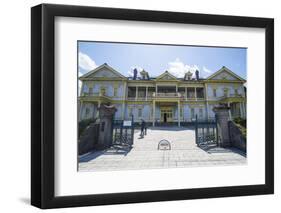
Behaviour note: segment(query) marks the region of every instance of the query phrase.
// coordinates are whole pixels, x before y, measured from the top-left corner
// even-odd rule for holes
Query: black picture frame
[[[31,204],[43,209],[50,208],[70,207],[114,204],[148,202],[176,200],[206,198],[268,194],[274,193],[274,20],[270,18],[264,18],[233,16],[215,15],[173,12],[140,10],[106,8],[98,7],[74,6],[46,4],[42,4],[31,8],[31,124]],[[266,33],[265,63],[265,83],[266,95],[265,99],[266,107],[265,113],[266,117],[265,132],[265,184],[257,185],[235,186],[216,187],[212,188],[185,189],[154,191],[104,194],[63,196],[57,197],[54,194],[55,185],[54,154],[55,110],[54,59],[55,61],[54,26],[55,17],[69,17],[94,18],[154,22],[191,24],[264,28]]]

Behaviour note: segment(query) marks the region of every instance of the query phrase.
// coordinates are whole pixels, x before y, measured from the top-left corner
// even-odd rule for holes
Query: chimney
[[[195,73],[196,77],[196,80],[199,80],[199,71],[197,69]]]
[[[138,72],[136,68],[132,71],[134,72],[133,75],[133,80],[136,80],[137,78],[137,76]]]

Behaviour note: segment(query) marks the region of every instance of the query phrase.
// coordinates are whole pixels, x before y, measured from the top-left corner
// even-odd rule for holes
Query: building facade
[[[149,77],[149,73],[143,70],[138,78],[135,70],[134,77],[125,77],[106,63],[78,78],[82,83],[81,90],[78,99],[79,103],[78,112],[79,121],[86,119],[91,119],[97,117],[98,108],[101,104],[106,103],[114,104],[117,109],[115,116],[115,120],[130,120],[133,114],[135,122],[139,122],[143,118],[146,122],[150,122],[153,126],[161,124],[174,124],[180,126],[184,123],[191,122],[195,119],[196,115],[198,119],[205,120],[214,118],[213,107],[221,103],[227,104],[230,108],[229,113],[231,118],[237,117],[246,118],[246,94],[244,84],[246,81],[227,68],[223,67],[213,74],[206,78],[200,78],[198,70],[193,78],[191,72],[186,73],[184,78],[177,78],[167,71],[157,77]]]

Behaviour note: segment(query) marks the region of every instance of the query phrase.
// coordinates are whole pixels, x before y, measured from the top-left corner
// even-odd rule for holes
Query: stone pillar
[[[248,117],[247,116],[247,114],[245,102],[242,103],[243,108],[244,118]]]
[[[108,106],[103,104],[98,108],[99,112],[100,124],[99,131],[99,135],[97,148],[102,149],[103,149],[110,147],[112,145],[113,129],[113,117],[116,111],[117,111],[116,107],[112,105],[110,106]]]
[[[136,98],[135,98],[137,101],[138,97],[138,87],[136,87]]]
[[[242,106],[242,102],[239,103],[240,117],[243,118],[244,116],[243,107]]]
[[[194,88],[195,92],[195,100],[197,100],[197,94],[196,87]]]
[[[99,119],[99,109],[101,105],[101,101],[99,99],[96,113],[96,116],[95,117]]]
[[[230,103],[229,101],[227,105],[229,109],[228,114],[229,112],[229,119],[232,120],[231,110]]]
[[[83,120],[82,119],[83,105],[83,101],[80,101],[79,112],[79,121]]]
[[[227,147],[231,145],[229,135],[228,120],[229,122],[229,112],[230,108],[228,106],[224,105],[221,105],[214,107],[213,110],[215,113],[217,121],[218,129],[217,127],[218,133],[217,132],[218,138],[218,142],[219,146],[226,147]]]

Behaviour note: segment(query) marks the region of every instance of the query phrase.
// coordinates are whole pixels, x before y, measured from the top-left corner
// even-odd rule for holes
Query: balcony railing
[[[224,95],[222,96],[217,98],[217,99],[222,100],[228,98],[234,98],[232,97],[236,98],[240,98],[244,97],[240,94],[226,94],[228,95]]]
[[[177,92],[173,93],[153,93],[153,97],[164,98],[168,97],[173,98],[181,98],[182,97],[181,93]]]
[[[128,97],[127,100],[132,101],[138,100],[139,101],[151,100],[153,98],[150,96],[146,96],[148,97]]]
[[[103,92],[97,93],[91,93],[83,92],[81,96],[82,97],[103,97],[110,98],[110,97],[102,93]]]

